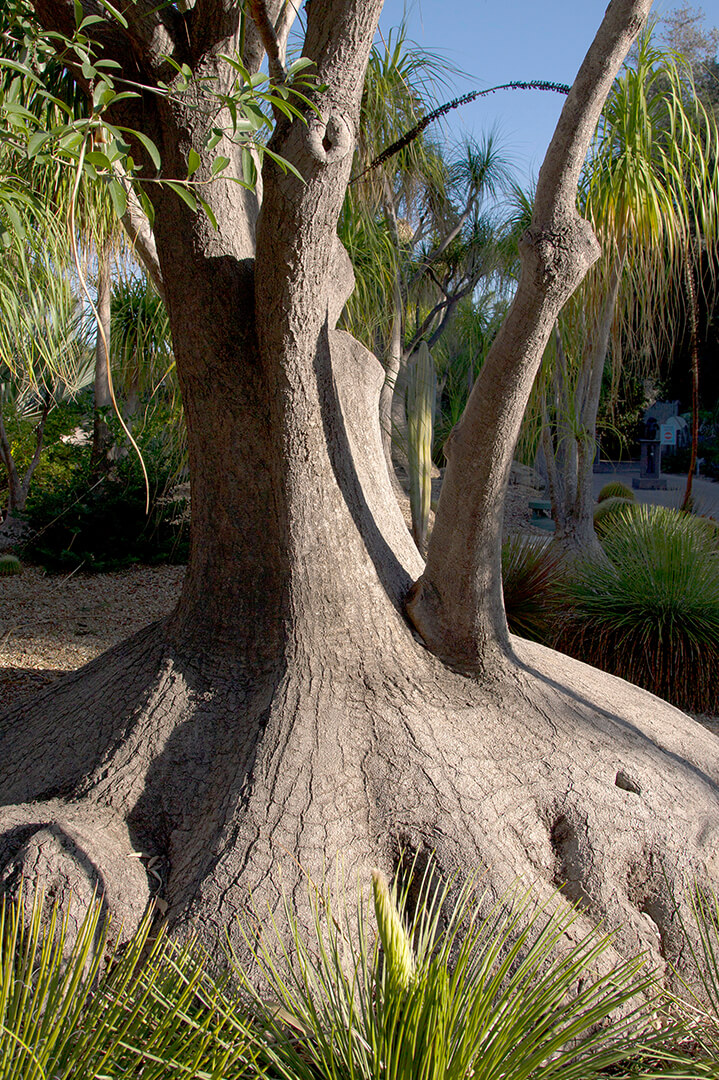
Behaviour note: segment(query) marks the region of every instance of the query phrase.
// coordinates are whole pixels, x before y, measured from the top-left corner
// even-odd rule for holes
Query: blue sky
[[[470,77],[457,79],[458,93],[515,80],[542,80],[571,83],[604,14],[608,0],[406,0],[408,37],[423,47],[439,52]],[[449,115],[450,130],[457,135],[497,128],[508,153],[523,179],[537,173],[564,100],[557,94],[526,91],[504,91],[479,100]],[[405,9],[405,0],[386,0],[380,26],[385,31],[398,24]],[[708,26],[719,26],[719,0],[690,0],[690,6],[703,8]],[[680,6],[682,0],[655,0],[652,11],[658,15]]]

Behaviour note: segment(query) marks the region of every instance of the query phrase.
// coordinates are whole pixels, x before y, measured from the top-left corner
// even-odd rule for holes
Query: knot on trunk
[[[333,164],[340,161],[353,152],[355,140],[353,131],[347,120],[341,115],[333,113],[326,120],[316,117],[309,119],[307,127],[307,137],[310,153],[315,160],[323,164]]]
[[[546,226],[530,226],[520,239],[519,246],[524,271],[530,275],[537,289],[546,294],[556,293],[561,303],[572,294],[594,262],[599,258],[601,250],[590,223],[576,215],[558,225]]]
[[[124,939],[131,935],[151,900],[147,873],[132,845],[126,823],[118,816],[104,808],[75,806],[58,799],[46,802],[5,807],[0,812],[0,892],[12,896],[22,895],[26,911],[37,888],[43,891],[47,904],[57,903],[70,924],[69,946],[94,896],[101,900],[106,911],[118,917],[117,933]]]

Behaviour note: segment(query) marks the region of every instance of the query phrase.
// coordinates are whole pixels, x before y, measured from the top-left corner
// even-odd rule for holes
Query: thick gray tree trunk
[[[713,873],[719,822],[719,742],[679,712],[638,689],[536,645],[508,640],[500,602],[471,579],[464,599],[470,625],[482,628],[470,650],[416,635],[405,617],[404,598],[423,568],[390,488],[377,416],[383,370],[377,360],[335,325],[353,274],[334,233],[354,146],[362,75],[382,0],[311,0],[305,49],[327,86],[306,126],[280,122],[272,144],[301,170],[305,183],[266,165],[260,216],[254,195],[220,181],[205,188],[219,222],[218,232],[165,188],[155,188],[156,241],[188,424],[193,512],[191,557],[177,611],[1,720],[0,864],[8,887],[25,871],[82,900],[97,883],[111,906],[132,920],[146,901],[153,879],[132,852],[158,858],[172,924],[192,927],[214,948],[252,892],[257,905],[276,904],[281,883],[302,909],[306,873],[316,880],[340,852],[348,873],[395,869],[402,850],[435,856],[441,873],[481,868],[495,896],[522,875],[545,897],[558,884],[584,909],[576,932],[598,917],[619,928],[617,948],[626,954],[648,949],[660,966],[678,953],[669,889],[681,873]],[[474,552],[474,576],[493,581],[504,480],[541,336],[557,315],[542,314],[547,290],[555,307],[594,255],[594,241],[580,221],[551,209],[545,172],[542,220],[526,240],[526,269],[513,319],[485,378],[487,434],[470,450],[471,417],[459,436],[443,525],[449,571],[459,542]],[[649,4],[644,0],[613,0],[598,45],[606,70],[589,72],[578,93],[601,99]],[[145,122],[163,147],[166,175],[181,176],[190,144],[203,148],[205,112],[160,104]],[[203,41],[211,56],[228,51],[238,10],[200,1],[175,41]],[[143,57],[172,52],[174,10],[156,6],[136,28]],[[496,449],[496,457],[462,485],[456,480],[465,460]],[[61,0],[43,0],[42,8],[58,22]],[[441,561],[431,549],[422,592]],[[563,146],[548,168],[559,167],[573,146]],[[447,533],[454,512],[457,545]]]

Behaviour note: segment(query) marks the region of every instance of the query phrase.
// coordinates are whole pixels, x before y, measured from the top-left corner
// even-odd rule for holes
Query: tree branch
[[[132,187],[119,163],[113,165],[116,176],[125,189],[127,199],[126,210],[122,217],[122,222],[136,252],[152,280],[160,296],[165,300],[164,285],[153,232],[149,222]]]
[[[476,382],[464,414],[445,447],[448,462],[425,571],[408,595],[407,613],[429,648],[447,663],[464,672],[488,674],[501,670],[511,648],[502,598],[501,559],[502,507],[515,445],[534,378],[559,311],[600,253],[590,225],[579,217],[576,206],[578,179],[601,109],[622,62],[648,14],[652,0],[612,0],[570,92],[540,172],[532,222],[520,245],[522,269],[516,295]]]
[[[279,84],[284,82],[286,78],[286,72],[282,58],[279,41],[274,26],[269,17],[265,0],[248,0],[248,8],[259,34],[268,59],[269,71],[272,81]]]

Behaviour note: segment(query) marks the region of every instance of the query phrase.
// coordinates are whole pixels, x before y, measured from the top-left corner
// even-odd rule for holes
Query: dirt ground
[[[0,712],[12,706],[68,671],[74,670],[149,623],[169,614],[179,593],[184,575],[183,566],[133,567],[115,573],[52,575],[35,566],[24,566],[22,574],[0,578]],[[533,471],[515,465],[505,507],[505,534],[520,532],[530,535],[548,535],[531,527],[529,500],[539,496]],[[698,720],[719,734],[719,717],[697,716]]]

